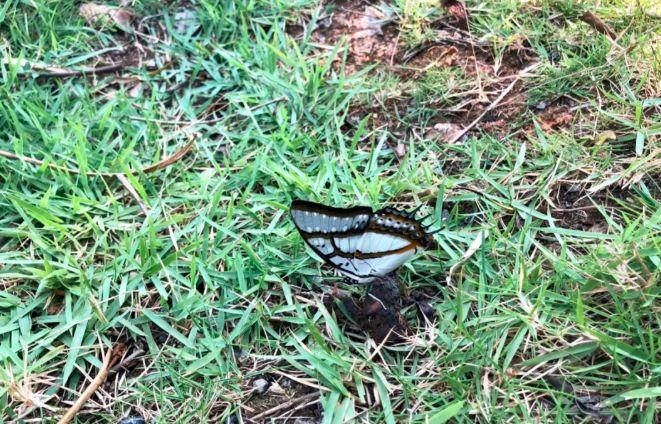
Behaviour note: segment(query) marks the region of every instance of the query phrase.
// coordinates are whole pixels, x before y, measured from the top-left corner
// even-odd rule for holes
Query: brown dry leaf
[[[452,123],[437,123],[430,129],[425,133],[425,138],[430,139],[437,139],[440,141],[444,141],[446,142],[455,138],[458,134],[462,132],[462,128],[460,125]]]
[[[79,11],[80,15],[87,20],[90,25],[104,25],[113,24],[122,27],[130,27],[134,14],[128,10],[123,8],[107,6],[94,3],[86,3],[80,6]]]
[[[442,7],[447,8],[448,13],[454,17],[456,26],[464,30],[468,30],[468,14],[464,4],[459,1],[455,0],[442,0]]]
[[[542,130],[549,131],[568,124],[572,121],[573,115],[569,112],[566,111],[562,112],[554,113],[548,115],[542,119]]]
[[[455,46],[451,46],[442,53],[438,63],[445,67],[449,67],[455,64],[457,57],[458,50]]]

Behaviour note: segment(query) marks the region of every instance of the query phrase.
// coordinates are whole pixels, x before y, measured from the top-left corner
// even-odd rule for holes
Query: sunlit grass
[[[658,286],[660,258],[659,144],[658,53],[646,47],[659,24],[631,4],[612,2],[598,8],[566,2],[468,2],[473,35],[498,59],[514,39],[524,39],[541,68],[522,82],[526,105],[500,137],[477,128],[453,146],[424,136],[430,124],[457,118],[446,111],[487,91],[491,101],[505,82],[487,74],[479,81],[463,72],[475,63],[433,67],[403,79],[401,68],[382,65],[371,72],[346,75],[332,63],[345,50],[323,50],[306,38],[297,43],[286,31],[286,24],[321,13],[314,1],[202,1],[195,4],[200,30],[180,35],[173,27],[175,7],[149,1],[134,5],[137,16],[148,17],[140,35],[94,29],[77,15],[78,2],[38,1],[0,5],[1,55],[64,67],[89,66],[138,41],[155,67],[130,65],[121,75],[48,79],[0,60],[0,150],[45,162],[40,166],[0,156],[0,407],[2,420],[58,418],[97,373],[106,347],[124,345],[127,357],[83,410],[78,422],[114,422],[130,414],[161,422],[242,422],[277,405],[309,395],[312,406],[276,412],[322,417],[325,422],[442,422],[443,418],[475,422],[566,422],[591,419],[575,407],[576,396],[588,396],[619,422],[654,422],[660,383]],[[437,313],[437,322],[425,323],[412,305],[403,310],[414,330],[406,344],[378,347],[352,326],[341,326],[322,299],[336,280],[309,255],[287,216],[294,197],[332,204],[411,207],[419,204],[438,221],[438,248],[416,258],[398,272],[406,292],[420,292]],[[429,38],[429,21],[445,15],[436,4],[397,1],[389,5],[399,16],[406,48]],[[544,130],[542,113],[533,105],[571,99],[572,122],[558,129]],[[590,7],[624,36],[613,44],[574,18]],[[157,172],[139,172],[182,149],[192,138],[195,149]],[[255,395],[252,382],[261,377],[277,382],[282,390]],[[97,173],[124,173],[141,202],[115,177],[101,177]],[[576,392],[561,391],[548,382],[549,375],[563,378]],[[469,258],[464,255],[478,236],[485,238]],[[630,37],[641,41],[630,49]]]

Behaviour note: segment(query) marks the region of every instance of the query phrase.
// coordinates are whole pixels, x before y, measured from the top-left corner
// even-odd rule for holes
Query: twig
[[[289,401],[274,407],[250,418],[251,421],[256,421],[262,418],[266,417],[284,409],[288,409],[294,405],[303,403],[313,399],[320,395],[317,393],[311,393],[306,395],[298,397],[295,397]]]
[[[0,150],[0,156],[10,159],[24,162],[39,166],[44,166],[70,174],[76,175],[81,174],[81,170],[66,167],[55,164],[45,162],[41,160],[15,154],[4,150]],[[139,171],[144,173],[150,173],[165,168],[184,157],[191,150],[195,143],[195,139],[191,139],[185,146],[174,154],[165,158],[157,163],[148,166]],[[118,173],[90,171],[84,174],[88,176],[98,176],[106,178],[116,178]],[[138,171],[131,171],[130,174],[136,174]]]
[[[148,166],[142,169],[142,173],[151,173],[155,171],[163,169],[169,166],[178,161],[182,158],[189,153],[195,144],[195,139],[191,138],[187,144],[181,149],[172,155],[154,164]]]
[[[600,18],[590,11],[587,11],[579,18],[584,22],[591,26],[597,31],[603,34],[608,36],[612,40],[616,40],[617,36],[615,32],[604,22]]]
[[[487,113],[488,113],[496,107],[514,87],[518,81],[522,78],[529,72],[539,66],[539,63],[534,63],[521,71],[516,77],[501,93],[480,115],[461,131],[460,131],[452,138],[446,141],[449,146],[461,139],[467,132],[481,121]]]
[[[58,422],[58,424],[66,424],[70,422],[94,393],[104,382],[107,377],[108,373],[113,357],[113,346],[107,350],[102,366],[97,375],[91,383],[85,390],[78,399],[68,410]]]

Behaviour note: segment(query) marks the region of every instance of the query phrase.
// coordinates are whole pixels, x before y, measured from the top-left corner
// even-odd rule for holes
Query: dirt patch
[[[392,60],[396,52],[399,38],[397,29],[394,23],[394,17],[371,2],[363,1],[350,0],[335,2],[332,11],[319,22],[319,27],[312,35],[313,42],[330,49],[345,40],[348,48],[345,66],[345,72],[350,74],[367,65]],[[342,57],[335,58],[335,63],[336,70],[341,65]]]
[[[415,57],[408,62],[406,67],[402,66],[395,72],[404,80],[421,80],[434,70],[446,68],[456,70],[457,74],[470,83],[462,92],[452,93],[457,100],[449,104],[442,104],[448,101],[443,96],[426,104],[428,108],[437,108],[443,113],[431,122],[431,126],[448,121],[454,124],[465,126],[477,119],[511,83],[523,69],[530,65],[534,60],[529,48],[518,43],[505,49],[500,56],[496,56],[490,48],[463,31],[451,27],[443,21],[442,27],[436,30],[439,41],[402,54],[403,59],[415,53]],[[495,108],[482,117],[476,128],[480,128],[488,132],[503,132],[527,109],[527,99],[524,92],[524,81],[520,81],[500,102]]]
[[[555,204],[551,211],[551,216],[558,221],[555,226],[583,231],[606,233],[609,226],[608,221],[595,205],[599,205],[608,213],[616,207],[616,200],[625,200],[629,194],[629,190],[616,189],[590,194],[582,184],[563,183],[556,188],[551,199]],[[610,214],[611,219],[618,221],[619,217]]]
[[[464,128],[480,117],[479,123],[470,131],[482,130],[497,136],[502,136],[511,131],[513,127],[527,111],[527,98],[523,80],[512,87],[496,107],[491,104],[517,78],[520,72],[535,61],[533,51],[525,39],[516,39],[496,53],[492,44],[478,40],[468,31],[462,28],[460,16],[451,11],[466,13],[459,2],[443,2],[444,14],[442,18],[427,24],[427,29],[434,34],[429,40],[417,46],[406,46],[401,36],[402,28],[392,15],[377,2],[362,0],[344,0],[327,4],[327,15],[321,17],[311,35],[311,41],[327,51],[345,39],[347,46],[344,73],[351,74],[370,65],[375,65],[372,75],[384,71],[401,81],[393,92],[389,92],[355,106],[349,113],[344,130],[350,135],[360,121],[369,117],[368,127],[374,129],[387,129],[396,138],[405,138],[408,132],[433,136],[435,126],[457,126]],[[304,24],[287,27],[291,35],[302,34]],[[336,58],[334,66],[338,71],[343,58]],[[430,94],[420,90],[421,85],[429,87]],[[443,137],[433,137],[437,142],[444,143]],[[414,113],[415,119],[401,119]],[[491,109],[488,114],[482,116],[487,108]],[[561,125],[560,120],[549,125]],[[398,146],[393,144],[395,153]]]
[[[402,298],[398,284],[394,276],[390,275],[383,278],[380,278],[369,284],[366,296],[360,300],[355,300],[348,293],[336,290],[333,295],[335,302],[328,305],[336,314],[340,321],[352,320],[378,344],[388,337],[388,342],[400,342],[409,329],[408,323],[401,314]]]

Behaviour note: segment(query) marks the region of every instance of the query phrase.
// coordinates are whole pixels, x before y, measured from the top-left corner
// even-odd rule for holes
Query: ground
[[[73,408],[83,392],[91,394],[76,415],[76,422],[277,422],[303,423],[386,422],[656,422],[661,385],[658,290],[661,238],[661,76],[659,7],[652,1],[470,1],[392,0],[384,2],[291,0],[110,1],[96,6],[68,0],[9,1],[0,6],[0,413],[3,422],[51,422]],[[308,251],[288,216],[288,206],[296,197],[337,206],[420,207],[419,217],[430,213],[437,244],[397,271],[394,297],[382,311],[364,286],[347,285]],[[391,321],[398,337],[376,325]]]

